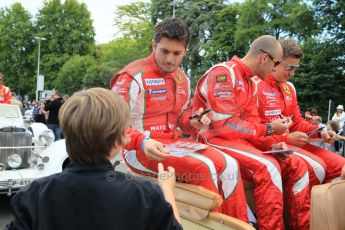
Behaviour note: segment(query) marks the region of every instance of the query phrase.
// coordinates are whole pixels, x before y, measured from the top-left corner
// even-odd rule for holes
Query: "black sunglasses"
[[[272,56],[267,52],[262,49],[259,49],[260,51],[268,55],[268,56],[274,63],[274,67],[278,66],[278,64],[279,66],[281,62],[277,59]]]

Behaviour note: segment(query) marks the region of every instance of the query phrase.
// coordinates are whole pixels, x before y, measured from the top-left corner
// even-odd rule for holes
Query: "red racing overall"
[[[292,83],[288,82],[284,83],[278,83],[274,77],[271,74],[266,80],[259,83],[258,91],[259,97],[259,113],[263,123],[277,118],[280,116],[287,117],[293,115],[292,119],[293,123],[289,130],[290,133],[297,131],[304,132],[306,133],[318,128],[318,125],[314,125],[302,118],[299,107],[295,88]],[[309,169],[311,185],[319,184],[323,182],[327,183],[340,176],[341,170],[345,164],[345,160],[343,157],[332,152],[310,144],[307,144],[295,152],[309,163],[308,164]],[[280,136],[274,135],[274,138],[278,140],[287,142],[287,135]],[[318,133],[311,137],[317,137]]]
[[[131,127],[137,129],[145,135],[157,140],[165,144],[170,144],[179,141],[189,141],[191,140],[181,138],[181,133],[180,129],[184,130],[189,128],[189,114],[184,113],[188,105],[190,94],[190,86],[189,80],[179,67],[175,72],[166,74],[161,71],[157,65],[154,58],[154,52],[149,57],[134,62],[130,64],[116,74],[111,81],[111,89],[124,97],[131,109]],[[207,149],[188,154],[187,156],[179,157],[172,155],[167,159],[162,162],[165,167],[170,166],[175,167],[176,177],[189,183],[202,186],[214,192],[221,194],[223,198],[223,205],[215,211],[226,214],[247,222],[247,210],[242,182],[236,160],[216,149],[209,147]],[[157,174],[157,168],[158,162],[153,160],[149,160],[140,149],[136,148],[136,150],[126,151],[123,156],[127,164],[134,172],[145,174]]]
[[[283,212],[283,184],[290,216],[290,224],[293,229],[309,229],[309,184],[307,168],[302,160],[295,156],[291,156],[286,160],[278,162],[275,157],[265,154],[250,142],[264,135],[267,129],[265,125],[260,123],[257,109],[256,82],[250,79],[253,75],[251,71],[239,58],[235,56],[228,62],[217,65],[212,68],[202,77],[198,83],[194,100],[193,111],[200,107],[207,108],[211,108],[210,116],[212,123],[207,131],[201,132],[200,135],[204,142],[223,151],[233,157],[238,161],[241,168],[242,177],[255,184],[254,194],[256,202],[256,212],[258,219],[259,229],[284,229]],[[270,148],[273,143],[264,142],[260,142],[260,144]]]

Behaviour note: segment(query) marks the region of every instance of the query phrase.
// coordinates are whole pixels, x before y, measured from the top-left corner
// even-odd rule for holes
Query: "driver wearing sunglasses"
[[[269,76],[258,84],[259,109],[259,113],[262,123],[266,123],[277,118],[285,117],[287,118],[293,115],[293,125],[289,128],[289,132],[282,135],[275,135],[268,137],[283,141],[292,146],[289,148],[294,148],[298,147],[297,154],[304,159],[307,164],[309,175],[310,187],[317,184],[330,182],[335,178],[340,176],[342,168],[345,164],[345,158],[334,153],[308,143],[309,139],[307,133],[317,129],[319,126],[310,123],[301,117],[297,99],[295,87],[288,80],[293,77],[297,68],[298,68],[303,55],[301,48],[291,39],[280,40],[283,50],[283,58],[280,65],[276,66]],[[336,136],[334,132],[325,130],[314,134],[309,138],[322,138],[324,142],[329,143],[333,142]]]

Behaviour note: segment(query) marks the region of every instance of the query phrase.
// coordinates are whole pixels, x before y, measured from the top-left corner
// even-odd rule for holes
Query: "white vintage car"
[[[64,141],[60,141],[54,142],[54,135],[52,131],[48,129],[46,125],[41,123],[34,123],[23,117],[18,106],[14,105],[0,104],[0,194],[5,193],[9,195],[36,179],[62,171],[62,166],[67,157],[65,146]]]

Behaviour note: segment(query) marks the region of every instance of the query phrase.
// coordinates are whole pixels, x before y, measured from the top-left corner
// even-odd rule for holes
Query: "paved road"
[[[13,219],[13,215],[9,205],[10,197],[9,197],[6,195],[1,194],[0,197],[0,229],[4,229],[4,228],[9,221]]]

